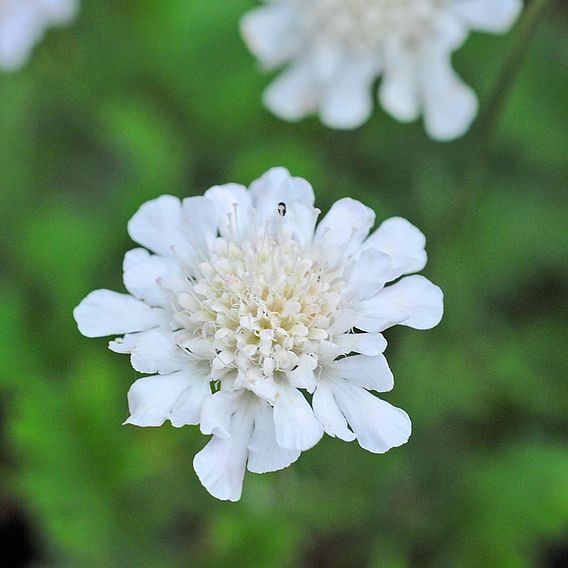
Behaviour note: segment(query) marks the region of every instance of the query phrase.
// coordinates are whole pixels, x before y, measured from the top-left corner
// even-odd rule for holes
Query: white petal
[[[357,313],[354,309],[350,308],[344,308],[338,310],[334,315],[332,326],[329,329],[331,335],[333,335],[347,332],[353,329],[357,320]]]
[[[333,382],[335,400],[354,432],[361,447],[374,453],[384,453],[390,449],[402,445],[408,441],[411,433],[411,421],[405,412],[374,396],[362,388],[351,384],[346,381]]]
[[[333,81],[326,85],[321,101],[320,114],[322,122],[328,127],[341,129],[353,129],[363,124],[369,117],[372,111],[372,97],[371,88],[378,71],[373,58],[351,60],[340,67]]]
[[[199,424],[201,418],[203,406],[208,399],[212,396],[209,380],[207,374],[196,374],[196,372],[191,373],[192,381],[188,388],[182,393],[172,408],[168,418],[174,427],[181,427],[187,425],[195,425]]]
[[[310,74],[317,82],[318,89],[322,95],[327,85],[331,85],[343,68],[348,65],[351,58],[346,57],[345,52],[337,42],[335,45],[328,44],[324,49],[311,50],[306,57],[306,61],[310,67]]]
[[[203,486],[215,497],[222,500],[238,501],[240,499],[248,454],[248,446],[253,429],[254,415],[254,405],[248,403],[248,397],[244,396],[230,419],[230,438],[221,438],[216,436],[195,456],[193,466]]]
[[[355,439],[356,435],[348,429],[347,423],[343,415],[338,408],[334,398],[332,390],[328,384],[324,382],[320,382],[313,396],[312,403],[315,415],[317,419],[322,425],[325,431],[329,436],[336,437],[348,442]]]
[[[379,93],[380,102],[384,109],[399,121],[408,122],[418,118],[420,111],[420,104],[417,80],[417,61],[415,56],[402,46],[391,42],[386,45],[385,62],[385,67]]]
[[[256,56],[268,70],[284,63],[294,55],[300,45],[301,36],[299,27],[295,24],[299,13],[294,7],[283,3],[274,3],[250,11],[241,19],[241,32],[244,39],[251,52]]]
[[[248,446],[249,452],[248,464],[247,466],[248,470],[254,473],[263,473],[277,471],[285,468],[298,459],[300,452],[296,450],[287,450],[282,448],[277,444],[273,414],[273,409],[267,402],[260,401],[254,420],[254,429]]]
[[[440,141],[448,141],[460,137],[466,133],[477,113],[478,107],[477,97],[471,88],[462,81],[452,68],[449,54],[444,53],[433,53],[428,58],[424,58],[423,66],[424,82],[423,87],[425,128],[428,134],[433,138]]]
[[[296,388],[301,388],[305,389],[309,392],[313,392],[316,385],[316,379],[314,373],[318,363],[317,357],[307,354],[302,354],[299,359],[297,368],[292,371],[285,373],[289,384]]]
[[[355,301],[371,297],[378,293],[391,278],[393,272],[391,259],[388,254],[372,248],[369,248],[361,254],[354,266],[347,285],[344,291],[345,296]]]
[[[63,24],[68,22],[76,16],[78,9],[78,4],[76,0],[40,0],[38,8],[42,10],[51,23],[56,24]]]
[[[90,293],[75,309],[73,313],[80,332],[87,337],[99,337],[147,330],[165,323],[167,319],[164,310],[157,308],[153,308],[127,294],[122,294],[108,290],[97,290]]]
[[[443,313],[443,294],[440,288],[418,274],[404,278],[392,285],[385,288],[373,298],[361,302],[357,327],[366,331],[381,331],[393,325],[399,324],[418,329],[429,329],[436,326],[441,320]]]
[[[138,379],[131,387],[128,393],[128,403],[131,416],[124,423],[144,427],[161,426],[168,417],[172,409],[182,393],[191,383],[190,377],[184,372],[177,372],[172,374],[151,376]]]
[[[283,448],[302,451],[308,450],[319,442],[323,434],[323,427],[316,419],[309,404],[302,394],[297,389],[282,384],[279,395],[274,404],[274,420],[276,431],[276,438],[279,445]]]
[[[523,4],[522,0],[467,0],[469,1],[454,2],[451,8],[465,20],[472,29],[495,33],[504,33],[510,29],[519,15],[523,8]]]
[[[387,346],[385,338],[379,333],[346,333],[334,337],[333,342],[341,348],[344,355],[353,352],[371,356],[375,356],[384,352]]]
[[[122,337],[117,337],[116,339],[109,341],[108,348],[113,352],[121,354],[131,354],[140,338],[144,336],[144,334],[152,332],[153,330],[148,331],[144,332],[129,334]]]
[[[271,230],[275,232],[282,225],[288,228],[301,244],[306,245],[312,242],[317,214],[313,206],[315,198],[311,184],[301,177],[292,177],[286,168],[277,167],[271,169],[251,184],[250,189],[255,209],[256,224],[262,228],[268,223]],[[280,203],[284,203],[286,209],[284,217],[279,214],[278,207]]]
[[[29,6],[28,9],[19,10],[8,17],[4,16],[0,22],[0,67],[6,71],[15,71],[24,65],[27,61],[34,46],[41,38],[43,34],[43,28],[37,18],[34,14],[33,7]]]
[[[432,33],[422,47],[419,54],[423,57],[420,67],[420,71],[428,70],[424,68],[424,64],[436,54],[442,52],[449,56],[449,54],[459,48],[465,41],[469,35],[469,31],[464,21],[453,12],[448,10],[439,13],[435,23],[435,33]],[[454,5],[456,0],[453,0]]]
[[[143,204],[128,223],[128,232],[132,239],[147,248],[163,256],[170,256],[174,254],[188,263],[194,257],[194,251],[189,241],[182,213],[181,204],[178,198],[169,195],[165,195]]]
[[[287,210],[283,224],[284,228],[290,232],[303,247],[307,247],[312,243],[319,211],[312,206],[300,201],[291,201],[286,204]]]
[[[397,305],[389,305],[385,302],[380,302],[378,296],[377,297],[364,301],[359,307],[358,317],[356,323],[357,328],[364,331],[371,332],[383,331],[408,319],[408,313],[404,308]]]
[[[202,409],[200,430],[204,434],[212,434],[221,438],[226,438],[230,437],[231,417],[238,407],[243,394],[243,390],[235,391],[229,391],[221,390],[205,401]]]
[[[169,304],[165,289],[178,290],[184,286],[185,280],[177,260],[172,257],[165,257],[157,255],[151,255],[144,249],[138,248],[126,253],[123,264],[123,279],[126,288],[132,295],[150,305],[163,307]]]
[[[218,210],[215,203],[203,196],[185,198],[182,203],[183,216],[186,224],[186,229],[190,241],[194,249],[201,252],[202,256],[207,254],[210,247],[217,235]]]
[[[132,269],[148,260],[151,255],[146,249],[142,248],[138,248],[128,251],[125,255],[123,261],[123,271],[125,272]]]
[[[314,205],[315,198],[313,189],[310,183],[306,180],[300,177],[292,177],[287,169],[283,167],[274,167],[269,170],[259,178],[251,183],[250,190],[257,216],[257,221],[262,225],[277,214],[277,207],[280,202],[287,203],[293,201],[299,201],[311,206]]]
[[[333,362],[336,358],[344,354],[342,349],[336,344],[329,341],[321,341],[319,345],[317,356],[318,356],[318,364],[323,367],[327,367],[329,363]]]
[[[251,226],[251,215],[252,201],[251,196],[247,188],[241,185],[233,183],[223,185],[215,186],[205,192],[205,197],[213,202],[217,208],[217,222],[219,227],[219,231],[223,237],[239,242],[246,238],[249,233]]]
[[[162,374],[169,374],[174,372],[183,368],[188,361],[189,357],[176,345],[172,331],[161,329],[156,329],[145,332],[136,343],[134,348],[132,349],[131,360],[132,367],[139,372],[151,374],[155,373]]]
[[[163,325],[159,328],[154,328],[146,331],[127,334],[121,337],[117,337],[116,339],[109,341],[108,348],[115,353],[124,354],[131,354],[136,348],[139,342],[143,341],[147,333],[148,334],[152,334],[156,331],[169,332],[170,328]]]
[[[0,3],[0,68],[6,71],[15,71],[25,64],[33,48],[42,38],[48,26],[65,24],[72,20],[76,13],[78,6],[76,0],[37,0],[33,1],[15,0],[4,1]]]
[[[316,111],[319,103],[319,90],[313,76],[311,66],[302,60],[294,63],[270,84],[263,94],[263,101],[266,107],[277,116],[288,121],[297,121]]]
[[[392,390],[394,384],[393,375],[384,356],[380,354],[375,356],[360,355],[350,356],[333,362],[331,366],[341,377],[358,386],[379,392],[386,392]]]
[[[360,202],[349,198],[343,198],[334,203],[327,214],[317,226],[314,244],[320,247],[327,256],[335,258],[339,255],[349,255],[359,248],[361,244],[368,234],[375,221],[375,213]]]
[[[391,279],[395,279],[402,275],[420,271],[426,266],[427,258],[425,250],[426,239],[421,231],[405,219],[398,217],[393,217],[384,221],[368,238],[363,244],[362,250],[375,249],[389,255],[392,263],[392,270]]]
[[[262,380],[258,380],[247,387],[261,399],[273,405],[274,405],[276,400],[280,395],[281,385],[272,378],[265,377]]]

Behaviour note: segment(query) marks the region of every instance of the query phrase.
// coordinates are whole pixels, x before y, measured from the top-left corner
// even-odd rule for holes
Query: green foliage
[[[0,392],[1,396],[0,507],[17,504],[33,522],[45,566],[140,567],[224,566],[285,567],[305,566],[406,568],[412,566],[522,568],[537,565],[545,548],[560,541],[568,523],[566,428],[567,403],[568,205],[566,197],[568,116],[566,18],[551,18],[540,31],[506,109],[495,144],[476,173],[475,198],[464,210],[463,174],[478,143],[473,135],[448,146],[427,140],[420,125],[399,125],[378,109],[369,123],[354,132],[330,131],[313,119],[294,125],[277,120],[261,107],[260,94],[266,82],[238,37],[238,20],[254,1],[85,1],[77,26],[50,33],[24,72],[0,78],[0,220],[4,229],[0,250]],[[120,426],[127,413],[126,392],[135,376],[126,359],[105,350],[105,341],[80,338],[70,313],[92,288],[120,288],[121,256],[132,245],[126,234],[126,221],[143,201],[164,193],[182,196],[200,194],[211,185],[232,181],[247,183],[275,164],[312,180],[322,210],[342,195],[361,199],[376,210],[379,220],[395,213],[409,218],[428,234],[430,263],[425,271],[446,293],[446,316],[439,328],[425,333],[403,328],[388,332],[390,362],[398,385],[387,397],[412,415],[414,432],[409,444],[382,456],[368,454],[355,445],[326,439],[287,471],[246,478],[243,499],[238,504],[218,503],[203,490],[192,470],[192,457],[206,441],[195,428],[138,429]],[[457,54],[456,65],[485,101],[510,39],[478,35]]]

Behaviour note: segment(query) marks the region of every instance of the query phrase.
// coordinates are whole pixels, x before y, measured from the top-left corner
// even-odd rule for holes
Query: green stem
[[[547,10],[553,6],[556,0],[532,0],[528,5],[518,25],[510,51],[503,64],[496,83],[483,108],[474,126],[471,138],[473,142],[473,150],[467,166],[464,172],[461,189],[456,197],[456,201],[453,211],[449,217],[449,225],[446,235],[452,235],[456,229],[467,221],[469,212],[474,210],[476,204],[481,196],[494,137],[502,115],[514,87],[515,82],[528,54],[530,45],[547,14]]]
[[[499,78],[482,111],[476,125],[476,129],[481,139],[481,148],[487,148],[487,140],[491,141],[519,73],[522,68],[528,54],[530,45],[547,14],[547,10],[554,4],[554,0],[532,0],[528,5],[523,16],[520,21],[516,31],[510,51],[502,66]]]

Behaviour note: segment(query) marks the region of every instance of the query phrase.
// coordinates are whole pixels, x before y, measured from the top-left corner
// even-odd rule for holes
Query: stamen
[[[272,376],[274,372],[285,373],[294,369],[299,359],[312,344],[330,336],[328,328],[341,301],[341,296],[337,291],[345,284],[339,279],[341,272],[331,267],[326,260],[314,258],[312,252],[303,248],[290,233],[278,229],[283,227],[282,207],[278,212],[276,227],[273,219],[266,222],[262,235],[254,228],[248,233],[257,237],[243,242],[233,240],[238,213],[236,206],[234,212],[229,215],[229,229],[233,235],[228,241],[219,237],[206,259],[194,268],[195,278],[183,292],[192,298],[199,310],[193,309],[188,301],[183,308],[190,334],[209,344],[210,348],[204,347],[204,352],[211,352],[216,380],[235,369],[240,377],[246,377],[246,388],[253,388],[256,381]]]
[[[228,221],[228,231],[231,241],[234,241],[235,239],[234,235],[233,230],[232,213],[228,212],[230,213],[227,213]]]
[[[238,210],[238,203],[234,202],[236,203],[232,203],[233,210],[234,212],[235,228],[238,232],[239,225]]]

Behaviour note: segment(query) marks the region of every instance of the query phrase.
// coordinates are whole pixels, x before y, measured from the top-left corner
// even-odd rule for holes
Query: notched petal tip
[[[209,446],[213,440],[194,456],[193,467],[199,480],[204,488],[214,497],[223,501],[227,501],[236,502],[240,500],[242,493],[242,486],[243,478],[235,484],[228,479],[224,477],[224,472],[222,464],[216,464],[211,451],[206,451]]]
[[[163,310],[151,307],[127,294],[101,289],[92,292],[82,300],[80,304],[74,309],[73,314],[79,330],[84,335],[90,338],[144,331],[158,326],[163,322],[164,316]]]
[[[158,420],[153,417],[149,418],[145,418],[142,416],[135,417],[137,416],[132,415],[123,422],[122,426],[130,425],[139,427],[143,428],[150,427],[160,427],[165,423],[165,419],[161,420]]]

